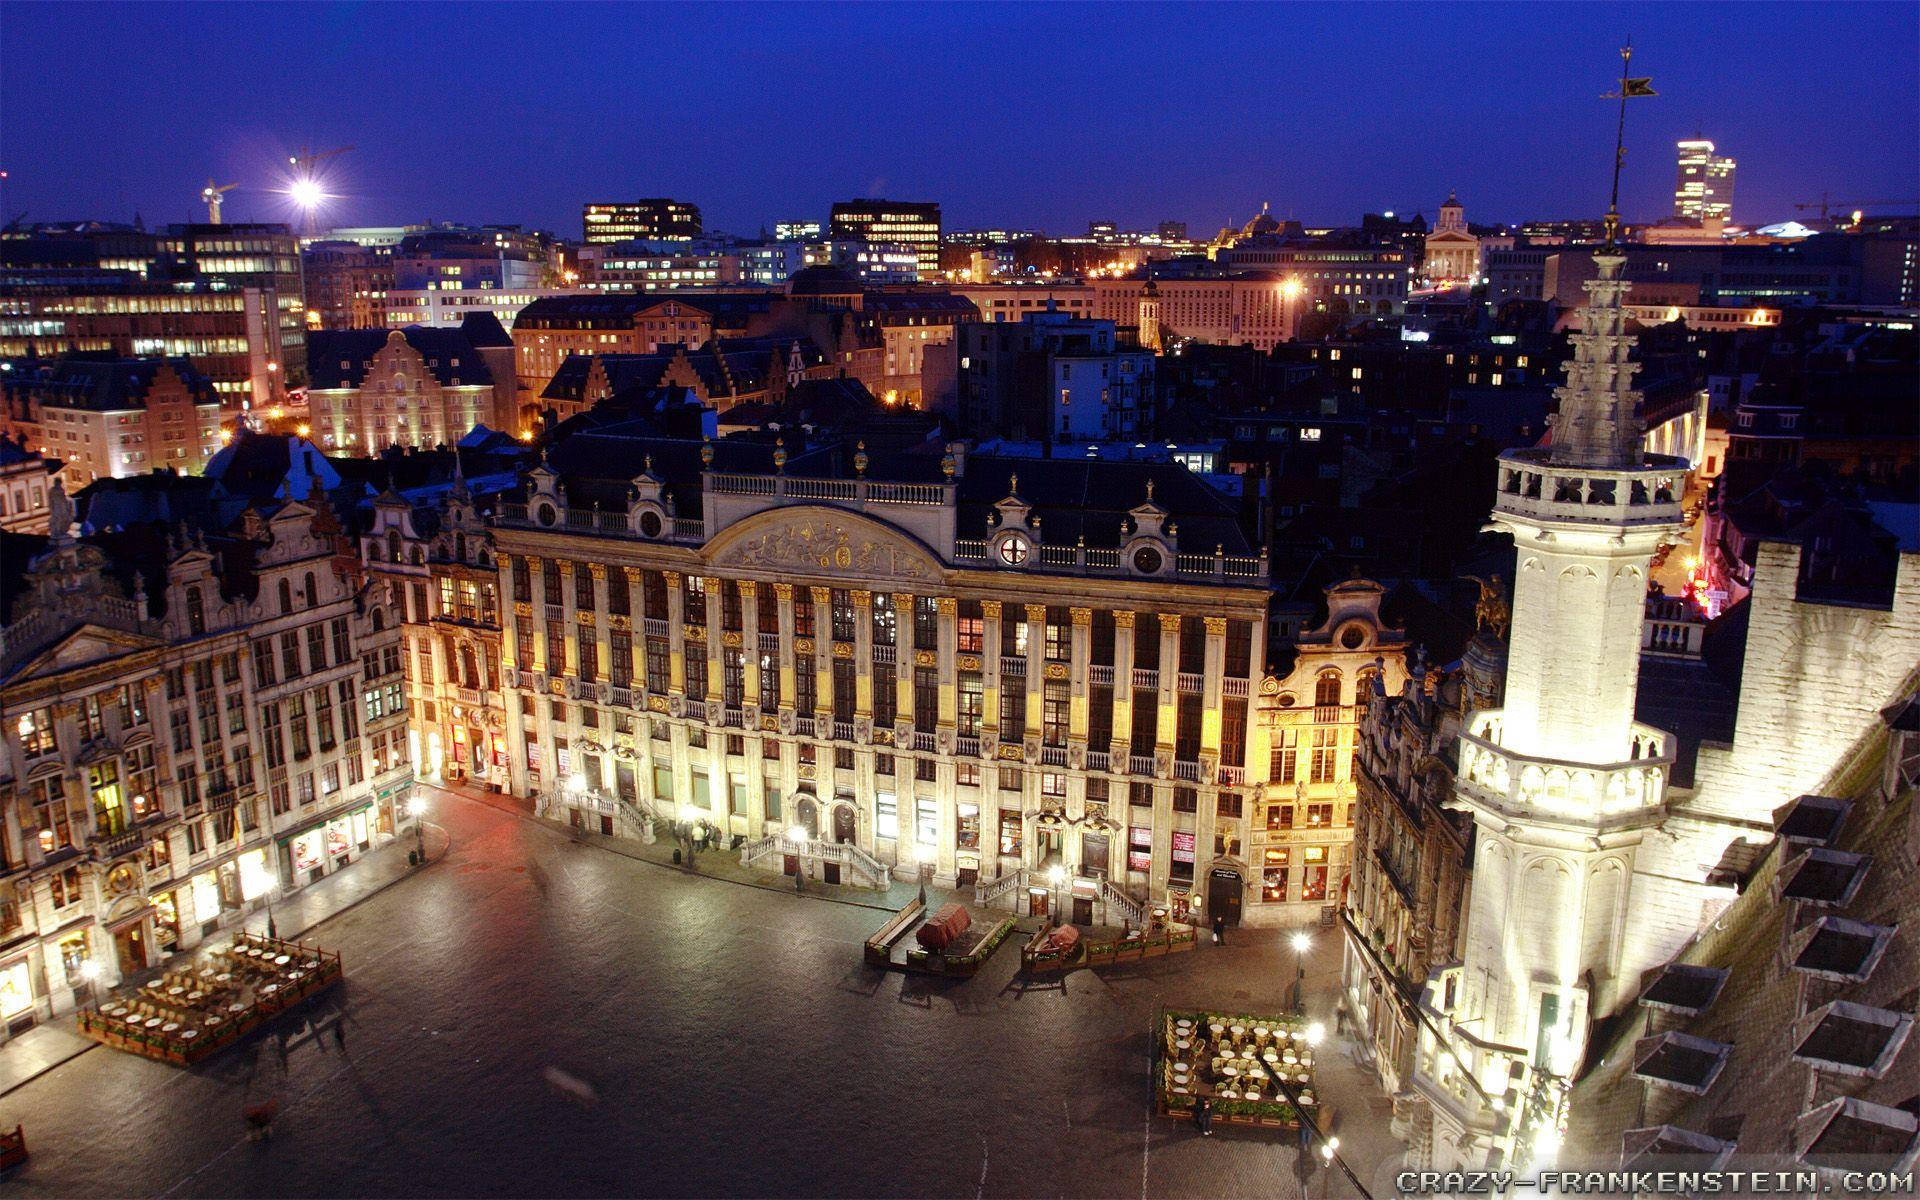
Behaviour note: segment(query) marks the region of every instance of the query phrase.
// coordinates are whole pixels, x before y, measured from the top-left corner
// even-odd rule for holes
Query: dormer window
[[[1025,564],[1030,556],[1030,548],[1024,540],[1016,537],[1009,537],[1001,540],[997,548],[1000,559],[1005,565],[1018,567]]]

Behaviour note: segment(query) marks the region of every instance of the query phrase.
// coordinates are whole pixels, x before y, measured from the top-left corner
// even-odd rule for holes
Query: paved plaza
[[[309,936],[344,954],[348,980],[334,995],[190,1071],[103,1049],[79,1056],[0,1098],[0,1124],[25,1121],[33,1159],[5,1188],[9,1196],[667,1195],[1032,1196],[1301,1196],[1295,1138],[1282,1132],[1223,1129],[1211,1139],[1150,1113],[1148,1028],[1161,1005],[1278,1010],[1292,987],[1293,956],[1278,933],[1239,932],[1222,948],[1028,984],[1011,944],[971,981],[931,982],[865,967],[859,949],[884,913],[728,883],[614,853],[502,809],[441,793],[430,818],[451,840],[444,857],[317,926]],[[1382,1103],[1336,1045],[1322,1055],[1322,1092],[1336,1108],[1343,1150],[1373,1195],[1389,1196],[1393,1154]],[[1319,931],[1308,974],[1309,1007],[1327,1019],[1338,954],[1331,931]],[[248,1141],[241,1110],[271,1096],[282,1109],[271,1141]],[[1346,1180],[1314,1170],[1305,1180],[1308,1197],[1356,1195]]]

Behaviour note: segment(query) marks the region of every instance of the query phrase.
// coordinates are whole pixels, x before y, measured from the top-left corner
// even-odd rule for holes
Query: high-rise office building
[[[703,232],[701,213],[696,205],[665,198],[651,198],[621,203],[587,203],[583,209],[584,241],[589,244],[605,244],[636,240],[690,240]]]
[[[833,204],[830,216],[830,237],[835,240],[855,240],[906,245],[914,249],[919,259],[920,275],[924,280],[938,273],[941,238],[941,215],[938,203],[922,202],[904,202],[881,199],[856,199]]]
[[[1732,157],[1716,154],[1714,142],[1696,137],[1678,142],[1678,169],[1675,196],[1675,217],[1698,221],[1729,221],[1736,163]]]

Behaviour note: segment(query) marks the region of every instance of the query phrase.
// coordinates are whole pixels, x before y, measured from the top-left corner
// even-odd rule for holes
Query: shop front
[[[35,1024],[38,1014],[33,985],[34,974],[28,959],[23,957],[0,966],[0,1021],[10,1038],[24,1032]]]

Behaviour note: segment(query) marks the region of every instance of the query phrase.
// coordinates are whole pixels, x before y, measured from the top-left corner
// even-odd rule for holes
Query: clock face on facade
[[[1135,551],[1133,558],[1133,565],[1136,571],[1142,574],[1156,574],[1161,568],[1163,560],[1160,551],[1151,547],[1143,547]]]
[[[1004,564],[1010,566],[1021,566],[1029,559],[1030,549],[1025,541],[1017,537],[1009,537],[1001,540],[998,545],[998,554]]]

